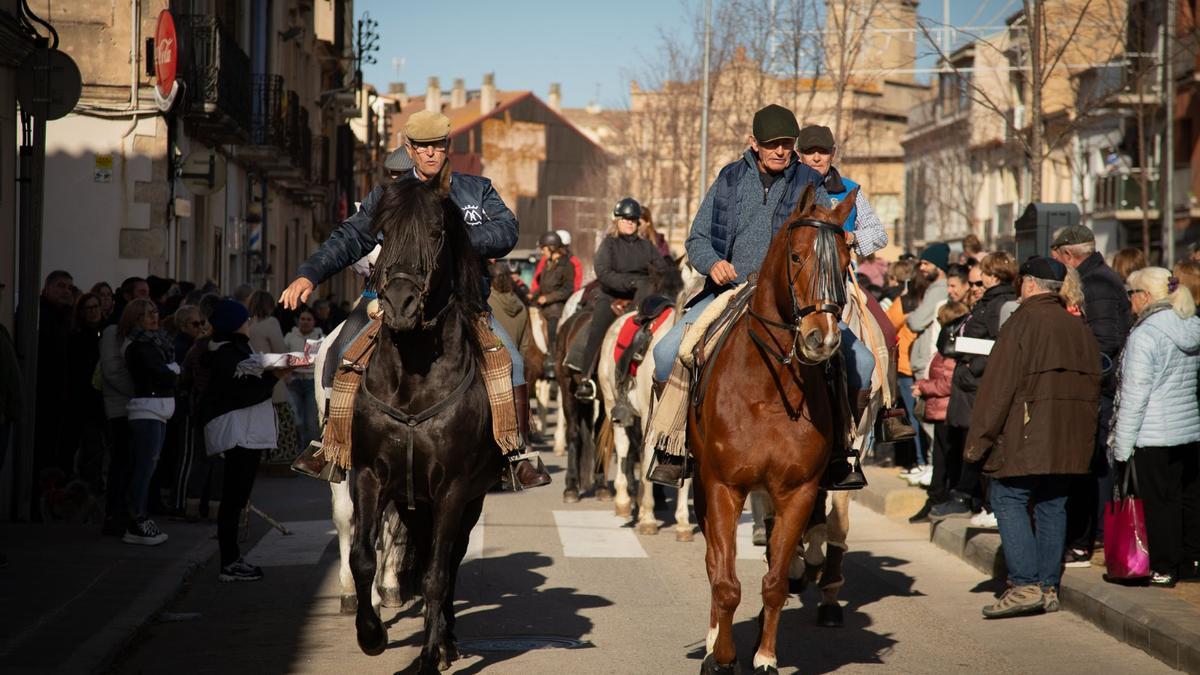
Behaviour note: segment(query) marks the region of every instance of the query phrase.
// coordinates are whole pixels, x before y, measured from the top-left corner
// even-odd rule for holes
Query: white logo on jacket
[[[464,221],[469,226],[475,226],[481,224],[483,220],[484,213],[481,207],[477,205],[469,204],[461,207]]]

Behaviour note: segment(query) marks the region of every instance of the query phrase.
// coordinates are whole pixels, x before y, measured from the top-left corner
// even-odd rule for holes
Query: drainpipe
[[[131,61],[130,70],[131,76],[129,110],[135,110],[138,106],[138,99],[140,51],[139,43],[140,39],[139,0],[131,0],[131,42],[130,51]]]

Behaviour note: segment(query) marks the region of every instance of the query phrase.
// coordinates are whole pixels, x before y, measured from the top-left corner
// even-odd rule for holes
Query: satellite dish
[[[26,56],[19,67],[16,85],[18,101],[23,109],[46,120],[54,120],[65,116],[73,110],[81,95],[82,83],[80,70],[71,57],[57,49],[37,48]]]
[[[220,190],[224,187],[226,181],[227,167],[225,158],[213,150],[207,149],[202,149],[190,153],[184,160],[180,168],[179,176],[185,185],[194,195],[204,196]]]

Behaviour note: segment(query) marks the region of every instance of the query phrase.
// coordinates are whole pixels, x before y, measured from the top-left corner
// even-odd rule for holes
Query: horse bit
[[[833,302],[824,301],[800,307],[795,290],[796,280],[811,258],[803,261],[795,260],[796,255],[789,250],[787,261],[788,288],[792,307],[792,323],[786,323],[767,318],[748,308],[749,315],[763,324],[789,331],[792,335],[790,351],[785,355],[761,338],[752,329],[748,331],[753,341],[783,366],[796,362],[806,365],[820,365],[804,358],[799,347],[801,336],[801,324],[804,318],[813,313],[829,313],[840,319],[845,301],[845,285],[835,277],[817,280],[818,292],[827,291],[833,296]],[[789,233],[797,227],[812,227],[820,232],[829,232],[842,235],[842,227],[811,218],[804,218],[789,224],[787,228]],[[834,275],[833,270],[825,269],[840,261],[827,260],[831,254],[836,257],[836,249],[825,251],[818,240],[814,254],[817,258],[818,274]],[[793,263],[798,264],[793,274]],[[819,288],[822,284],[828,288]]]

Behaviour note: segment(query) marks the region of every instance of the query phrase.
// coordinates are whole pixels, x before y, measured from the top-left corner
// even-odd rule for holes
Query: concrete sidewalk
[[[215,512],[212,520],[189,524],[157,517],[155,521],[170,539],[159,546],[149,547],[124,544],[119,537],[101,535],[99,525],[60,525],[0,524],[0,550],[8,556],[9,564],[0,573],[0,672],[88,673],[105,670],[120,651],[181,592],[192,576],[217,555]],[[327,514],[329,490],[297,480],[259,475],[251,501],[270,512],[274,504],[294,496],[300,487],[305,501]],[[251,515],[249,531],[243,530],[243,550],[249,550],[270,528],[262,519]]]
[[[1103,580],[1104,568],[1095,561],[1090,568],[1066,568],[1060,596],[1063,607],[1090,622],[1119,640],[1143,650],[1171,667],[1193,673],[1200,673],[1200,584],[1182,584],[1171,590],[1114,584]],[[997,579],[1005,579],[1007,574],[998,531],[971,527],[967,519],[958,518],[930,524],[930,541]],[[925,490],[910,487],[899,475],[899,469],[865,466],[870,486],[854,495],[855,501],[891,518],[905,520],[920,509],[925,500]]]

